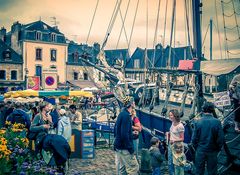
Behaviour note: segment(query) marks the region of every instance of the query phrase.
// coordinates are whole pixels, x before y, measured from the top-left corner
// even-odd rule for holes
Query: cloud
[[[5,12],[9,10],[15,6],[15,5],[19,5],[21,1],[17,0],[0,0],[0,9],[1,13]]]

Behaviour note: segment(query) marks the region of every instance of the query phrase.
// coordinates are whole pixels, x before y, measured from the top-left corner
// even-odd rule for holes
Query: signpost
[[[224,91],[224,92],[213,93],[214,100],[214,104],[218,107],[222,107],[229,106],[231,105],[231,101],[229,96],[229,92],[228,91]]]
[[[43,88],[46,90],[52,90],[57,89],[57,74],[55,73],[44,73],[43,76],[43,81],[42,79],[43,84]]]
[[[40,90],[40,77],[38,76],[29,76],[27,79],[27,89],[38,90]]]

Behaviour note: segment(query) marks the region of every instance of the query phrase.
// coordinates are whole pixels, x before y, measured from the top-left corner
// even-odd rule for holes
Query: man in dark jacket
[[[193,145],[196,149],[195,161],[196,171],[196,175],[200,175],[204,174],[205,167],[205,163],[207,163],[207,167],[208,175],[213,175],[217,174],[217,155],[218,153],[221,149],[223,145],[224,141],[224,135],[221,123],[219,120],[213,117],[212,112],[214,109],[214,104],[206,101],[202,108],[203,115],[202,116],[195,124],[195,126],[192,137],[192,143]]]
[[[23,107],[21,103],[17,102],[16,101],[15,108],[11,114],[7,117],[6,121],[8,121],[12,123],[12,124],[17,123],[19,123],[25,125],[27,129],[29,129],[31,124],[29,115],[21,108]]]
[[[139,166],[136,158],[134,154],[133,138],[132,131],[132,127],[131,112],[135,107],[134,99],[127,96],[123,99],[124,106],[123,110],[119,113],[115,126],[115,130],[114,128],[115,133],[114,150],[116,151],[116,155],[117,175],[118,173],[122,174],[126,169],[127,174],[135,175],[138,174],[139,168]]]

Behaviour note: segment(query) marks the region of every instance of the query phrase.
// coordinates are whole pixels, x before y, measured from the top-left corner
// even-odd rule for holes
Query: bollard
[[[142,149],[141,156],[141,163],[140,172],[143,173],[152,173],[151,163],[150,161],[151,159],[150,154],[148,149]]]

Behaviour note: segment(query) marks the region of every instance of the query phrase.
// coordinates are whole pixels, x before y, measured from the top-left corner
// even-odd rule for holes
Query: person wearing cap
[[[161,173],[160,168],[163,161],[164,160],[162,154],[160,152],[159,148],[160,140],[156,137],[152,137],[150,141],[151,145],[150,149],[149,150],[151,158],[151,165],[153,170],[152,175],[160,175]]]
[[[115,126],[114,131],[115,140],[114,143],[114,148],[116,155],[116,162],[117,174],[122,174],[126,173],[130,175],[137,175],[139,170],[139,166],[135,155],[134,154],[133,137],[132,128],[132,124],[131,113],[132,111],[135,107],[134,99],[129,97],[130,96],[126,96],[123,100],[124,107],[123,109],[118,116]]]
[[[57,134],[60,135],[62,135],[68,142],[69,143],[71,139],[72,131],[71,133],[72,128],[71,130],[71,125],[70,118],[66,116],[66,110],[62,108],[59,110],[60,118],[58,122]]]
[[[218,153],[221,149],[223,145],[224,141],[224,135],[221,123],[218,119],[213,117],[212,112],[214,109],[214,104],[210,102],[205,102],[202,107],[202,111],[203,113],[200,119],[196,121],[194,128],[192,137],[191,142],[193,146],[194,146],[196,150],[195,159],[196,175],[200,175],[204,174],[205,166],[205,162],[207,165],[207,170],[209,175],[213,175],[217,174],[217,155]]]

